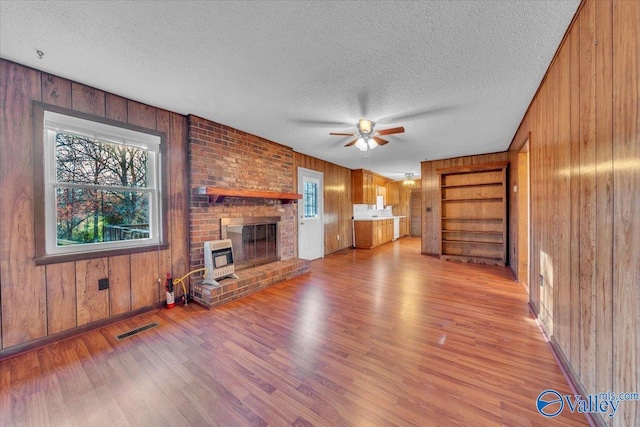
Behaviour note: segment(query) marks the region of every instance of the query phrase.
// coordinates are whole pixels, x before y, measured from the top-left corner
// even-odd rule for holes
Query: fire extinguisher
[[[167,305],[166,308],[169,309],[175,307],[174,287],[173,280],[171,277],[170,273],[167,273],[166,282],[166,301]]]

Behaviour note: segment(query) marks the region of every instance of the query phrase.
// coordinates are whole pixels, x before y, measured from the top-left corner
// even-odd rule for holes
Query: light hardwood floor
[[[559,417],[547,419],[536,412],[535,399],[541,391],[551,388],[563,394],[571,392],[549,348],[527,307],[527,294],[505,268],[458,264],[420,255],[420,239],[408,238],[370,250],[349,250],[312,262],[312,272],[244,299],[210,311],[195,304],[158,311],[0,362],[0,426],[65,426],[288,426],[389,426],[569,426],[588,425],[586,418],[564,410]],[[159,326],[118,342],[113,336],[155,320]]]

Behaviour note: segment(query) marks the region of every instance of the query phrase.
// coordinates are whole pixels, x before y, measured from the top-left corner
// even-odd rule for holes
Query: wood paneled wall
[[[456,158],[421,162],[421,169],[422,210],[422,253],[429,255],[439,255],[440,251],[439,246],[439,222],[441,217],[440,210],[440,196],[439,177],[436,169],[441,168],[457,166],[475,165],[500,162],[509,160],[509,155],[506,151],[502,153],[498,153],[460,157]],[[509,253],[514,252],[510,248]]]
[[[167,271],[179,276],[188,272],[188,210],[186,117],[152,107],[4,60],[0,60],[0,213],[0,297],[1,301],[0,348],[6,349],[112,317],[155,305],[164,299],[164,285],[157,282]],[[42,184],[34,181],[32,153],[32,104],[34,100],[166,133],[166,152],[168,192],[167,233],[170,248],[165,250],[38,266],[34,262],[34,205],[42,202],[34,199],[34,186]],[[109,291],[97,291],[97,280],[102,277],[110,278]]]
[[[351,170],[340,166],[299,153],[294,153],[294,182],[297,182],[297,168],[300,167],[324,173],[324,225],[325,255],[353,246],[352,218],[353,214]]]
[[[616,392],[638,392],[640,388],[640,218],[640,110],[639,105],[640,1],[587,0],[583,5],[558,52],[512,143],[511,150],[515,154],[530,133],[531,231],[530,299],[561,357],[583,393]],[[640,402],[622,402],[615,416],[610,419],[599,418],[598,423],[616,426],[640,426]],[[511,238],[516,238],[515,227]]]

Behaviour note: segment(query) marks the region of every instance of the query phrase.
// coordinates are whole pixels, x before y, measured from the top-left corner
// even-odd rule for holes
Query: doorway
[[[529,265],[530,229],[529,225],[530,221],[529,175],[529,138],[518,153],[517,201],[518,217],[517,246],[517,273],[518,281],[524,284],[528,292],[530,292]]]
[[[323,185],[323,173],[300,167],[298,167],[298,191],[302,198],[298,205],[298,257],[304,259],[311,260],[323,257],[324,251],[323,203],[324,196]]]

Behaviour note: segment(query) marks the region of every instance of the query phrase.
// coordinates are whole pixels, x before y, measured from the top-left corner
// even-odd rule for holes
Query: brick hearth
[[[197,301],[202,305],[210,309],[260,291],[278,283],[309,272],[310,270],[310,261],[293,258],[283,261],[279,261],[264,265],[244,270],[237,273],[239,279],[226,278],[221,281],[221,286],[216,287],[199,283],[194,283],[192,290],[201,293],[200,298],[204,301]]]

